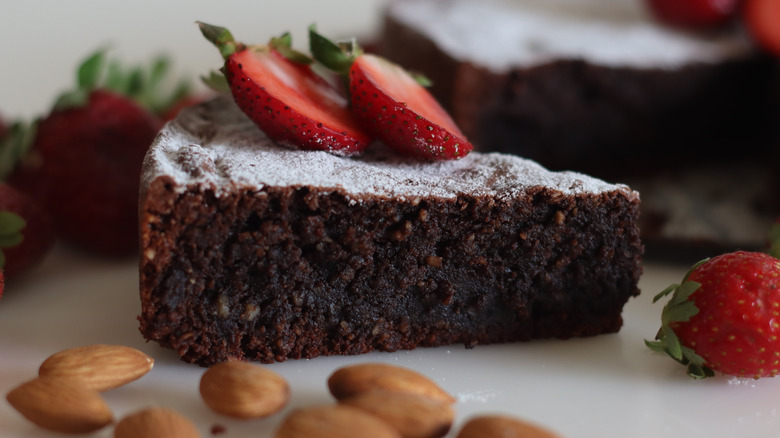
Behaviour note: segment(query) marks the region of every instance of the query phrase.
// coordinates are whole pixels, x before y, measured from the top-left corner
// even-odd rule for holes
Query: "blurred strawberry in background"
[[[169,83],[170,63],[165,57],[156,58],[149,66],[125,68],[115,61],[108,61],[105,51],[100,50],[87,58],[78,69],[75,88],[58,97],[51,112],[33,123],[19,128],[12,145],[3,145],[2,176],[11,186],[35,199],[51,216],[56,236],[73,245],[104,256],[126,256],[134,254],[137,248],[137,202],[140,172],[144,155],[166,118],[187,104],[196,102],[186,81],[180,81],[172,93],[163,92]]]

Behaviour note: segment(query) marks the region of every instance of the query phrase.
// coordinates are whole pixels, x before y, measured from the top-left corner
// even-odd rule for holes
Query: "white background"
[[[269,366],[290,380],[293,400],[285,412],[296,407],[331,402],[325,386],[326,377],[339,366],[366,361],[380,361],[411,367],[431,377],[457,398],[458,426],[474,413],[502,412],[533,420],[572,438],[747,437],[780,436],[780,379],[740,380],[719,377],[699,383],[687,378],[682,367],[645,349],[642,339],[652,337],[657,329],[661,305],[650,305],[652,294],[681,277],[686,268],[649,262],[640,285],[645,293],[629,302],[624,314],[627,323],[619,334],[586,339],[489,346],[466,350],[461,345],[416,351],[290,361]],[[293,1],[70,1],[0,0],[0,34],[2,61],[0,72],[0,113],[9,118],[44,115],[55,95],[72,84],[74,69],[81,59],[100,46],[111,45],[113,54],[129,62],[143,61],[160,52],[172,54],[177,71],[195,77],[219,66],[220,59],[215,49],[203,39],[193,22],[200,20],[228,26],[239,40],[259,43],[286,30],[292,31],[299,47],[305,47],[305,28],[315,21],[324,34],[340,37],[372,35],[379,21],[379,1]],[[284,414],[263,420],[234,421],[210,412],[198,397],[197,384],[204,369],[181,362],[174,354],[142,340],[135,317],[139,312],[136,260],[105,261],[58,246],[41,267],[7,284],[5,296],[0,301],[0,394],[35,375],[39,364],[49,355],[64,348],[95,343],[117,343],[139,348],[156,359],[155,368],[143,379],[105,394],[117,418],[146,406],[163,405],[177,409],[194,420],[205,438],[215,424],[227,427],[223,437],[269,437]],[[0,399],[0,438],[55,437],[27,422]],[[111,427],[92,436],[110,437]]]
[[[221,66],[221,59],[216,49],[201,36],[194,21],[201,21],[228,27],[237,39],[252,44],[265,43],[271,37],[289,30],[293,35],[295,47],[307,49],[306,29],[314,22],[322,34],[335,38],[360,37],[374,34],[379,22],[380,0],[258,0],[202,1],[144,0],[122,1],[87,0],[0,0],[0,53],[3,57],[0,72],[0,111],[6,118],[31,117],[47,112],[56,94],[70,87],[75,79],[75,69],[79,62],[98,48],[108,46],[111,54],[128,63],[145,62],[160,53],[170,54],[178,73],[195,78]]]

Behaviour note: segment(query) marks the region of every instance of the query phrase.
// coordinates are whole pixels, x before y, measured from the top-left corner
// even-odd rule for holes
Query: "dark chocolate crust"
[[[639,200],[620,191],[591,194],[566,195],[543,187],[533,187],[512,202],[463,194],[452,200],[434,197],[402,201],[374,197],[355,204],[337,190],[322,191],[315,187],[266,187],[259,191],[236,191],[217,197],[210,189],[177,190],[171,178],[160,176],[143,189],[140,214],[142,253],[140,275],[142,309],[140,329],[144,336],[176,351],[184,360],[205,366],[233,358],[270,362],[337,354],[356,354],[462,343],[469,347],[480,344],[593,335],[618,331],[622,324],[621,311],[628,298],[638,294],[642,249],[637,226]]]

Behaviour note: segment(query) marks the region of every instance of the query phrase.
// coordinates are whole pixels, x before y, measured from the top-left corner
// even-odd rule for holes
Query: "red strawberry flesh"
[[[400,67],[374,55],[364,54],[355,59],[350,72],[350,86],[353,111],[373,134],[390,146],[406,154],[433,160],[461,158],[470,152],[473,148],[448,114],[425,88],[418,84],[413,77]]]
[[[290,147],[317,150],[325,150],[335,153],[348,155],[360,152],[367,147],[372,139],[358,125],[348,109],[346,100],[307,66],[293,63],[274,50],[261,50],[245,49],[228,57],[225,68],[234,98],[241,109],[271,138]]]

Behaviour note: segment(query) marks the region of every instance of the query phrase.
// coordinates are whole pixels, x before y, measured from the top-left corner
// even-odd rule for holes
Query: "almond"
[[[465,423],[458,434],[456,438],[560,438],[560,436],[553,432],[520,419],[501,415],[485,415],[472,418]]]
[[[399,392],[371,391],[341,400],[341,404],[354,407],[376,416],[392,426],[405,438],[439,438],[445,436],[452,426],[455,414],[451,403],[445,402],[416,394]]]
[[[410,369],[392,365],[377,363],[366,363],[339,368],[328,378],[328,386],[333,396],[339,400],[365,392],[376,390],[381,390],[389,392],[403,392],[421,395],[448,403],[454,403],[455,399],[429,378]]]
[[[7,395],[8,402],[27,419],[41,427],[53,431],[67,433],[89,433],[105,427],[113,421],[113,414],[99,392],[82,386],[71,381],[48,377],[40,377],[24,383],[12,390]]]
[[[174,410],[166,408],[155,407],[142,410],[131,414],[125,417],[118,422],[113,433],[115,438],[200,438],[201,436],[193,423],[186,417]]]
[[[121,386],[142,377],[152,369],[154,360],[142,352],[130,347],[119,345],[92,345],[65,350],[54,354],[45,360],[39,370],[39,376],[48,376],[71,380],[96,391],[103,391]]]
[[[204,373],[200,382],[200,393],[205,403],[213,410],[221,414],[236,418],[247,419],[265,417],[281,410],[287,403],[290,397],[290,390],[287,381],[281,376],[274,372],[260,366],[245,362],[235,361],[227,361],[213,366]]]
[[[398,432],[389,425],[376,417],[358,409],[349,406],[333,405],[315,406],[296,410],[287,416],[276,431],[275,438],[362,438],[366,437],[377,438],[401,438]]]

